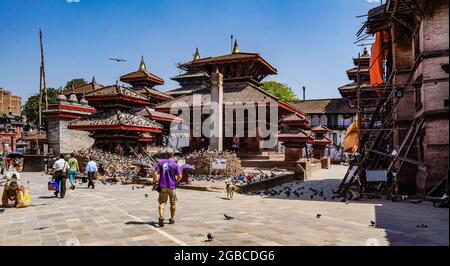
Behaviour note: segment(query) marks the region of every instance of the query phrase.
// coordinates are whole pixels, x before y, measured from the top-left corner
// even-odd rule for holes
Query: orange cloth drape
[[[377,32],[375,37],[375,41],[371,48],[370,69],[370,83],[372,87],[378,91],[377,87],[383,84],[382,66],[383,62],[382,47],[382,40],[381,38],[382,34],[381,32]]]
[[[358,150],[359,142],[359,134],[358,123],[359,125],[358,119],[355,121],[349,126],[345,135],[343,144],[344,148],[344,152],[354,153]]]

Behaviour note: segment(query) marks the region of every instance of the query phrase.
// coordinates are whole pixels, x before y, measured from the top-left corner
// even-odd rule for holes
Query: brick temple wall
[[[405,84],[408,80],[413,63],[413,50],[412,43],[409,39],[404,37],[403,29],[401,25],[394,25],[391,30],[392,41],[393,45],[392,49],[393,63],[396,70],[396,74],[393,81],[397,84]],[[408,87],[404,92],[403,97],[399,99],[396,111],[394,114],[394,128],[392,145],[394,149],[398,150],[400,147],[411,125],[415,115],[414,88]],[[399,178],[398,183],[400,192],[408,194],[416,192],[416,178],[417,166],[409,164],[404,166],[399,174]],[[416,155],[414,147],[407,158],[416,159]],[[399,161],[395,167],[399,167],[400,162]]]
[[[449,85],[448,80],[449,74],[443,70],[442,65],[450,63],[448,55],[431,58],[426,58],[422,61],[414,75],[416,78],[422,76],[424,81],[431,80],[448,79],[445,81],[430,82],[424,83],[421,87],[421,94],[422,108],[416,112],[416,117],[425,117],[424,136],[420,144],[423,150],[423,161],[425,164],[425,168],[419,168],[417,175],[417,186],[419,195],[426,195],[428,191],[434,187],[447,173],[448,169],[449,151],[449,129],[448,106],[444,106],[444,101],[449,99]],[[432,12],[426,15],[421,25],[420,31],[421,41],[420,40],[421,51],[426,52],[449,50],[449,5],[448,1],[441,0],[433,1],[433,7]]]
[[[62,153],[67,154],[77,150],[89,148],[94,144],[94,139],[90,138],[88,132],[73,130],[67,128],[69,121],[65,120],[58,121],[53,119],[48,122],[48,130],[47,134],[49,147],[52,148],[55,153]]]

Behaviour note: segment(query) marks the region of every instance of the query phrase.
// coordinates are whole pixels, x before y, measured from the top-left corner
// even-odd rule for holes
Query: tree
[[[79,87],[80,86],[85,85],[88,83],[82,78],[76,78],[78,79],[73,79],[67,82],[65,88]]]
[[[28,99],[23,108],[23,111],[26,117],[28,122],[30,122],[33,126],[37,127],[38,126],[39,118],[39,95],[38,93],[28,98]],[[47,88],[47,93],[48,103],[51,104],[56,102],[59,92],[57,89],[51,88]],[[44,105],[41,106],[44,108]]]
[[[293,101],[297,100],[296,96],[291,87],[290,87],[286,84],[273,81],[267,81],[261,83],[261,89],[262,89],[267,92],[283,101]]]

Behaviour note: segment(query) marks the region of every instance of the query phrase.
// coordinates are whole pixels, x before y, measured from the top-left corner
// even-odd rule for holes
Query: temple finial
[[[139,69],[140,70],[146,71],[146,66],[144,61],[144,57],[142,56],[141,55],[141,60],[140,64]]]
[[[233,52],[231,53],[236,54],[238,54],[240,52],[239,49],[238,44],[236,39],[234,43]]]
[[[92,82],[93,84],[96,83],[95,76],[93,76],[91,84]]]
[[[199,51],[197,47],[194,55],[193,60],[194,61],[201,59],[200,58]]]

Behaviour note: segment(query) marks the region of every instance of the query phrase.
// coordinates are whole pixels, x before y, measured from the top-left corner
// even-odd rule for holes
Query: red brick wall
[[[416,113],[416,117],[425,116],[425,136],[422,144],[424,152],[423,161],[426,167],[418,169],[416,182],[419,195],[426,195],[428,191],[434,187],[447,173],[448,169],[449,151],[449,127],[448,108],[444,108],[444,100],[449,98],[448,83],[448,74],[443,71],[441,65],[450,63],[448,56],[424,59],[419,66],[414,74],[415,77],[423,76],[423,81],[438,79],[447,78],[446,82],[441,81],[429,83],[424,83],[421,87],[421,95],[423,108]],[[448,1],[440,0],[432,1],[432,12],[427,14],[421,24],[420,33],[421,39],[420,44],[422,52],[428,52],[449,49],[449,21],[448,16],[449,6]]]

